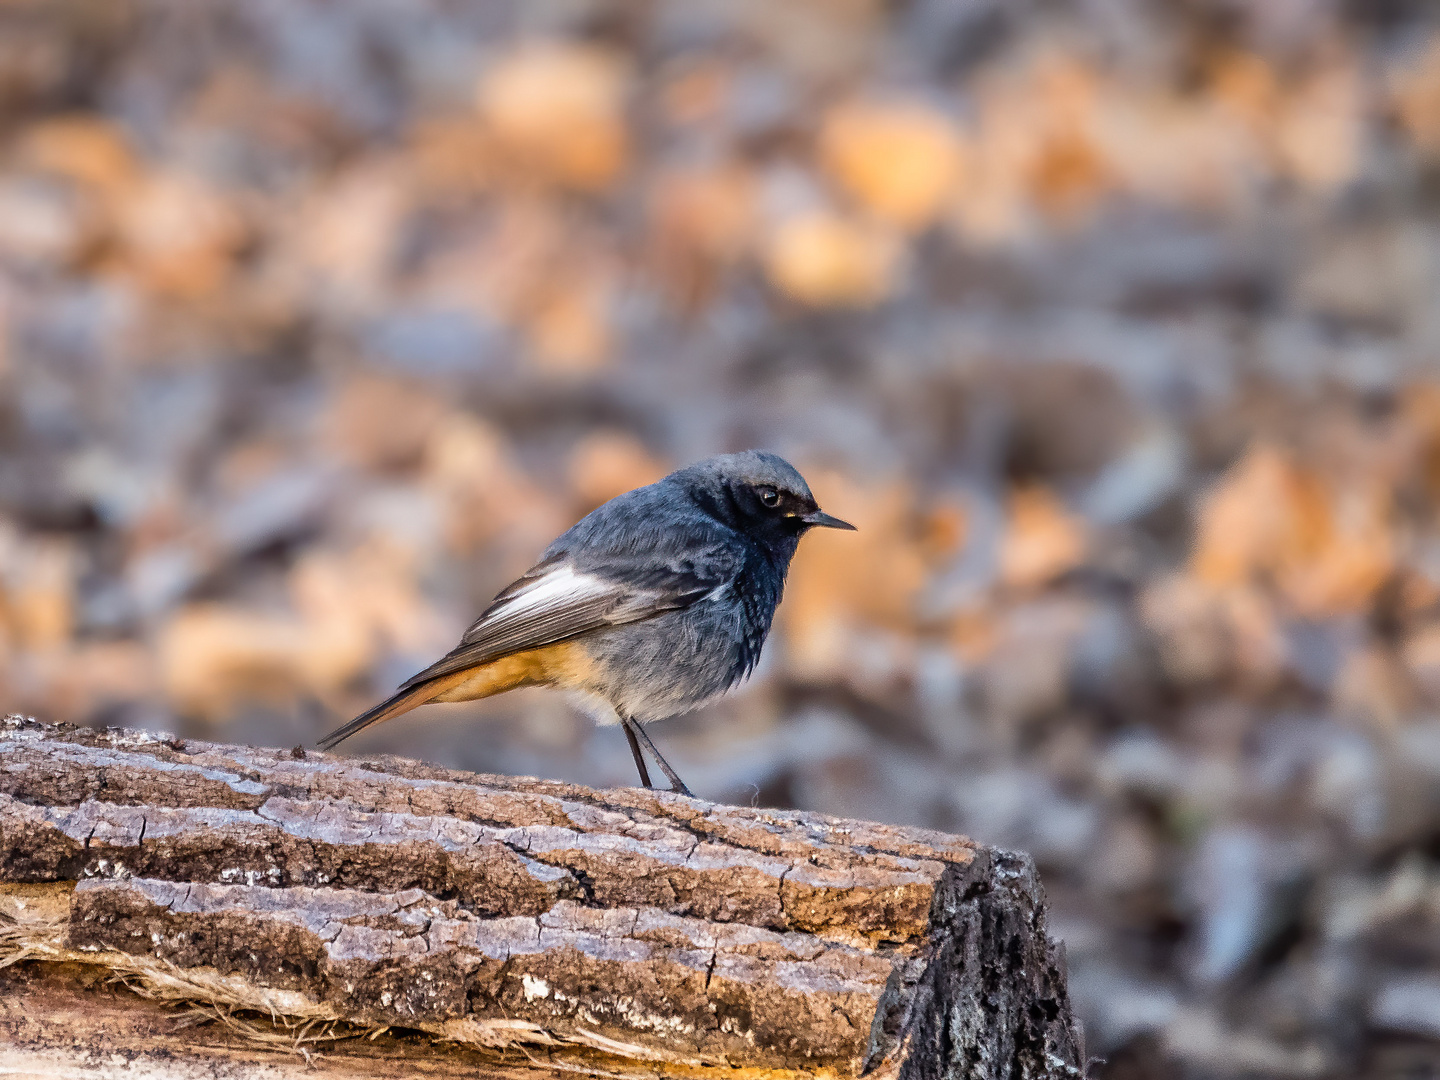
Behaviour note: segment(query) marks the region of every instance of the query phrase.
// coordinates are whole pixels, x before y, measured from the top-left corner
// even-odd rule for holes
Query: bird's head
[[[801,474],[784,459],[770,452],[752,450],[709,458],[676,473],[677,479],[683,479],[699,503],[720,520],[759,540],[792,548],[794,541],[811,528],[820,527],[853,530],[854,526],[822,511]]]

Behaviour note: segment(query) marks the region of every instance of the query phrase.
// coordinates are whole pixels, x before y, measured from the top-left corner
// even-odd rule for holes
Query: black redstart
[[[603,504],[554,541],[533,568],[499,594],[450,653],[403,684],[394,695],[320,740],[325,750],[361,730],[427,703],[477,700],[523,686],[542,685],[582,692],[609,705],[624,728],[643,785],[652,786],[641,748],[647,748],[678,793],[691,793],[644,732],[640,721],[665,718],[696,707],[744,680],[757,663],[800,537],[812,527],[855,528],[820,510],[802,475],[781,457],[760,450],[711,457]]]

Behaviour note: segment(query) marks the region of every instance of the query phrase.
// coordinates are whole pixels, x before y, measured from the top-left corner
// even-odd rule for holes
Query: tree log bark
[[[365,760],[184,741],[141,732],[58,727],[14,717],[0,722],[0,965],[0,1055],[41,1064],[65,1053],[141,1055],[156,1076],[227,1075],[266,1044],[316,1052],[308,1076],[595,1073],[670,1076],[715,1070],[929,1078],[1071,1077],[1083,1074],[1083,1054],[1067,997],[1062,949],[1046,935],[1043,895],[1029,859],[939,833],[797,813],[729,807],[642,789],[598,791],[560,783],[462,773],[395,758]],[[96,972],[124,981],[123,991],[97,985]]]

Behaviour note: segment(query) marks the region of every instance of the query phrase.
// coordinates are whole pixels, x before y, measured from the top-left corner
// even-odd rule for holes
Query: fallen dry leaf
[[[1083,524],[1068,512],[1053,492],[1037,484],[1017,489],[1010,496],[1007,513],[1008,524],[1000,550],[1000,579],[1007,586],[1024,589],[1037,587],[1080,565],[1085,555],[1087,541]]]
[[[346,380],[336,395],[322,424],[322,436],[326,446],[342,458],[371,469],[390,469],[407,467],[418,463],[436,425],[447,410],[438,398],[404,381],[372,376],[362,376]]]
[[[1312,471],[1301,468],[1274,446],[1257,445],[1209,492],[1202,507],[1192,565],[1197,576],[1211,585],[1226,586],[1264,579],[1277,584],[1296,611],[1313,617],[1362,609],[1391,573],[1395,559],[1388,493],[1383,488],[1334,492]]]
[[[1258,571],[1310,561],[1329,539],[1329,509],[1325,493],[1316,477],[1296,467],[1289,457],[1274,446],[1259,444],[1251,448],[1205,496],[1198,523],[1196,541],[1191,563],[1198,578],[1213,585],[1240,584]]]
[[[567,470],[571,485],[587,511],[624,492],[655,482],[670,470],[649,453],[638,439],[623,432],[602,430],[587,436],[578,443],[569,455]]]
[[[691,168],[663,172],[654,182],[650,204],[649,243],[658,283],[689,309],[707,301],[721,270],[737,261],[750,248],[756,226],[755,186],[749,172],[734,164],[713,168]]]
[[[55,650],[69,641],[74,626],[76,551],[65,541],[27,542],[17,535],[0,533],[0,617],[5,624],[9,640],[20,647],[41,652]]]
[[[957,130],[941,112],[920,102],[856,102],[834,108],[825,118],[818,145],[822,163],[837,184],[876,217],[907,230],[920,230],[933,223],[950,197],[961,172],[963,160],[962,143]]]
[[[875,631],[895,631],[914,623],[916,598],[926,579],[927,566],[916,526],[913,493],[904,483],[862,485],[832,472],[806,469],[818,501],[829,511],[857,526],[856,533],[814,530],[802,543],[786,584],[785,600],[777,614],[787,668],[805,682],[848,681],[848,671],[872,643]]]
[[[30,167],[56,173],[114,196],[128,191],[140,177],[140,165],[127,139],[115,125],[92,114],[78,113],[44,120],[27,128],[19,140],[18,157]]]
[[[248,225],[235,200],[194,176],[179,172],[148,175],[120,200],[117,230],[120,243],[120,266],[136,275],[144,286],[164,295],[193,298],[209,295],[227,282],[235,258],[249,235]]]
[[[629,76],[620,56],[600,47],[545,40],[524,45],[500,57],[482,76],[476,95],[480,113],[519,176],[556,182],[584,190],[601,190],[613,182],[628,162],[629,141],[622,110]]]
[[[156,650],[162,683],[167,697],[178,710],[216,726],[222,723],[238,701],[291,702],[302,686],[297,661],[305,646],[305,630],[296,619],[241,610],[214,602],[183,607],[168,619],[158,635]]]
[[[813,211],[782,220],[769,240],[763,257],[770,280],[790,298],[815,306],[865,306],[881,300],[895,284],[899,253],[893,236],[828,211]]]

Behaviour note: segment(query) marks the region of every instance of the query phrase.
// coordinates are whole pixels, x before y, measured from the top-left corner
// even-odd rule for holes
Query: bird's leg
[[[616,710],[625,733],[643,786],[648,789],[652,787],[647,766],[634,730],[637,725],[635,721],[624,713]]]
[[[694,797],[692,793],[665,759],[658,751],[638,720],[631,719],[630,723],[633,727],[634,733],[649,752],[671,783],[672,791],[690,797]]]

